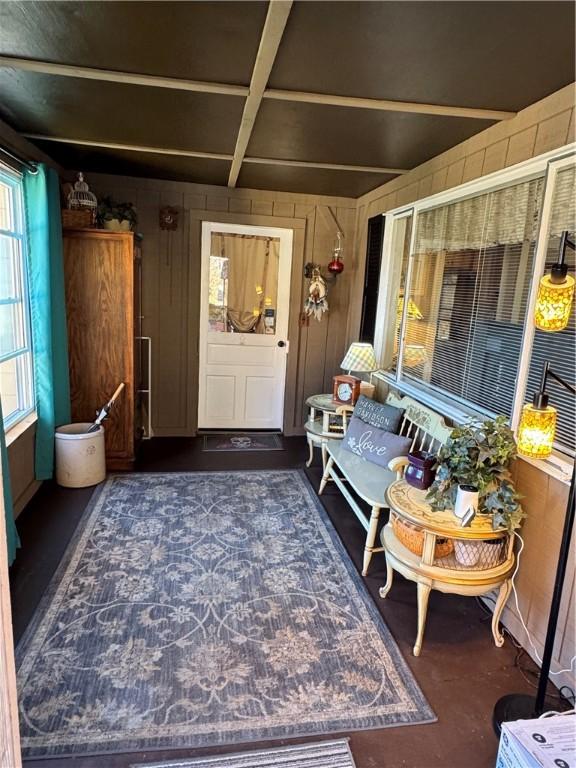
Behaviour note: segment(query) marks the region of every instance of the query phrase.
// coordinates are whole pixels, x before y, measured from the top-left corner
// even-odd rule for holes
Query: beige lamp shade
[[[369,343],[356,342],[351,344],[344,358],[341,363],[341,368],[345,370],[357,372],[372,372],[378,369],[378,367],[373,346]]]
[[[536,459],[544,459],[551,455],[554,441],[557,413],[556,409],[550,406],[542,409],[535,408],[532,404],[526,404],[522,411],[518,432],[517,446],[519,455]]]
[[[404,367],[409,367],[409,368],[424,364],[428,361],[428,354],[426,349],[423,345],[417,344],[408,344],[404,347],[403,362]]]

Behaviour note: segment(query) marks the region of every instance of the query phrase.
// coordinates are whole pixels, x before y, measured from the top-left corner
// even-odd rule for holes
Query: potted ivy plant
[[[436,477],[428,493],[427,498],[433,510],[454,509],[459,486],[477,489],[478,494],[478,513],[492,515],[492,524],[494,529],[506,527],[511,531],[519,527],[524,516],[509,470],[510,464],[516,456],[516,442],[505,417],[500,416],[493,420],[470,420],[466,423],[453,429],[448,440],[438,453]]]
[[[97,208],[97,220],[99,225],[106,229],[117,231],[133,231],[137,223],[137,212],[134,206],[131,202],[117,202],[110,196],[102,198]]]

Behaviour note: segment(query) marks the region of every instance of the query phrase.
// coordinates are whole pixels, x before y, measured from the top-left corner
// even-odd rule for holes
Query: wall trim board
[[[202,223],[208,221],[223,223],[291,229],[293,233],[293,244],[288,332],[289,349],[286,370],[286,380],[284,402],[283,433],[287,436],[295,434],[294,430],[298,428],[294,421],[298,369],[297,364],[299,332],[300,300],[303,281],[305,229],[306,219],[249,214],[191,210],[189,214],[190,222],[190,233],[188,254],[189,260],[189,297],[186,329],[189,339],[195,339],[194,345],[189,344],[188,387],[188,422],[187,427],[191,435],[197,435],[197,416],[199,377],[199,322],[201,261],[200,256]],[[191,259],[194,249],[197,249],[198,258]]]

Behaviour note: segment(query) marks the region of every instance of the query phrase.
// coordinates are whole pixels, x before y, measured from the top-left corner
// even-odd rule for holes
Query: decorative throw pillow
[[[353,415],[343,441],[343,448],[371,462],[386,468],[390,460],[399,456],[406,456],[409,452],[412,441],[410,437],[402,437],[366,423]]]
[[[353,415],[370,425],[389,432],[397,433],[405,410],[393,406],[377,402],[361,395],[356,404]]]

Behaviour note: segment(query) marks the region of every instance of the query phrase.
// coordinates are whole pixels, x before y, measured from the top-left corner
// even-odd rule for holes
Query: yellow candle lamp
[[[534,318],[536,327],[541,330],[552,332],[561,331],[568,325],[574,296],[575,282],[573,277],[566,275],[562,283],[554,283],[552,275],[545,275],[540,282]]]
[[[518,432],[517,448],[520,455],[531,458],[540,459],[546,458],[551,455],[555,433],[557,416],[557,410],[549,405],[542,409],[536,407],[532,404],[526,404],[522,411]]]

